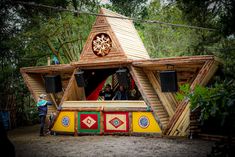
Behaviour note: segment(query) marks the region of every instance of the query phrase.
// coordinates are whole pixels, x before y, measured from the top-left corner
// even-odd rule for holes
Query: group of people
[[[122,85],[119,86],[118,90],[114,93],[112,89],[110,84],[108,84],[106,85],[104,90],[100,92],[99,96],[101,96],[102,100],[128,100],[128,92],[124,89],[126,88]]]

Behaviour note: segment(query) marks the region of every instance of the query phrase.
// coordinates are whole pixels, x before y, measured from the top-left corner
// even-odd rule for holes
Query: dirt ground
[[[16,129],[7,133],[9,138],[15,146],[16,152],[16,157],[58,157],[93,156],[132,156],[136,157],[141,156],[174,157],[203,157],[207,155],[211,150],[213,142],[199,140],[177,139],[172,139],[153,137],[122,136],[80,136],[76,137],[59,135],[55,136],[50,135],[42,137],[38,137],[38,130],[39,126],[38,125],[34,126],[26,127]]]

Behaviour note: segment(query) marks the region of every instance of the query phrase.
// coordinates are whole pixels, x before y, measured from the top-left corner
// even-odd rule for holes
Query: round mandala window
[[[112,47],[112,43],[111,39],[108,34],[102,33],[97,34],[93,39],[92,44],[92,49],[95,55],[100,56],[98,57],[102,57],[108,55]]]
[[[149,126],[149,119],[145,116],[141,116],[139,119],[139,125],[140,127],[145,129],[146,128]]]
[[[62,124],[63,126],[68,127],[70,122],[70,121],[69,117],[65,116],[62,118]]]

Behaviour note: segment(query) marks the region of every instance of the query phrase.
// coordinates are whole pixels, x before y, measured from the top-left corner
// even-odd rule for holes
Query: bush
[[[191,104],[190,107],[192,111],[192,112],[199,108],[201,112],[200,114],[199,121],[203,124],[207,121],[213,119],[219,120],[219,123],[222,128],[227,129],[223,131],[225,131],[227,135],[229,135],[233,133],[235,126],[235,80],[230,80],[232,81],[225,81],[222,83],[216,83],[211,87],[204,87],[197,85],[194,90],[195,91],[191,91],[190,88],[189,84],[186,84],[182,86],[180,86],[180,91],[181,92],[177,93],[177,98],[181,100],[185,98],[189,99]]]

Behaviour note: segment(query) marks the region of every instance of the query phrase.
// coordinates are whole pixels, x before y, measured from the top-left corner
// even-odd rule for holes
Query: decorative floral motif
[[[102,57],[108,55],[110,51],[112,46],[112,42],[111,39],[108,34],[102,33],[98,34],[94,37],[94,38],[92,42],[92,47],[94,54],[100,57]]]

